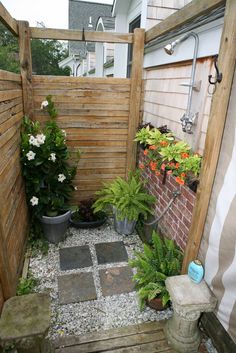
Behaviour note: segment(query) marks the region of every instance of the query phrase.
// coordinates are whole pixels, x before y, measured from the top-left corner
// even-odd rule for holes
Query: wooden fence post
[[[30,34],[29,23],[25,21],[18,21],[19,43],[19,51],[20,63],[22,83],[23,96],[23,100],[24,114],[31,118],[33,117],[33,111],[34,113],[33,104],[33,99],[32,76],[32,62],[31,55]]]
[[[13,282],[12,273],[10,267],[9,260],[7,256],[6,245],[6,239],[4,239],[3,231],[2,226],[1,219],[0,222],[0,243],[1,241],[0,250],[0,277],[1,281],[0,286],[1,284],[4,300],[6,300],[15,295],[15,283]]]
[[[222,83],[218,84],[217,89],[213,97],[206,138],[205,146],[205,150],[200,178],[200,183],[198,188],[195,206],[187,245],[182,268],[182,273],[186,273],[189,262],[197,257],[206,220],[215,175],[220,152],[221,145],[230,97],[232,84],[235,71],[236,49],[236,28],[235,24],[236,18],[236,4],[235,0],[227,0],[224,21],[224,26],[221,41],[218,61],[220,71],[223,75]]]
[[[130,106],[128,126],[127,149],[126,174],[127,175],[129,171],[135,169],[136,163],[137,145],[133,142],[136,132],[137,128],[140,122],[140,108],[141,104],[142,84],[143,59],[144,53],[144,43],[145,33],[144,29],[134,29],[134,36],[133,51],[132,62],[131,81],[130,98]]]

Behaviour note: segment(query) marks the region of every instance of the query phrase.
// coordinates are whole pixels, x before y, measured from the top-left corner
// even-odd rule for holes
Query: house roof
[[[96,25],[96,30],[97,28],[99,23],[102,23],[104,28],[104,31],[110,31],[115,30],[115,18],[113,17],[101,16],[103,17],[99,17]]]
[[[90,30],[94,31],[99,17],[107,17],[107,18],[112,16],[111,9],[112,11],[112,5],[102,4],[93,2],[89,2],[76,0],[69,0],[69,29],[73,29],[82,30],[83,28],[87,31]],[[69,55],[75,54],[79,54],[81,57],[85,57],[86,50],[94,51],[94,43],[91,44],[89,43],[86,48],[86,43],[81,42],[77,42],[71,41],[73,42],[69,42]],[[91,18],[91,22],[93,26],[92,29],[88,27],[90,16]]]

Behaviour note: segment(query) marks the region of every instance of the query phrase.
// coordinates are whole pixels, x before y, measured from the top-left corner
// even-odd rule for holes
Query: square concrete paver
[[[100,270],[99,273],[103,296],[106,296],[119,294],[126,293],[134,291],[134,283],[132,280],[133,273],[130,267],[126,266],[124,267],[117,267]]]
[[[88,272],[86,273],[82,273],[66,275],[58,276],[58,280],[59,300],[60,304],[66,304],[84,301],[94,300],[97,298],[92,272]]]
[[[128,256],[123,242],[121,241],[116,241],[118,242],[113,242],[101,243],[95,244],[95,247],[97,256],[98,264],[103,264],[119,262],[123,262],[128,260]]]
[[[87,267],[89,267],[93,265],[89,248],[88,244],[83,246],[79,246],[66,248],[63,248],[59,250],[60,260],[60,266],[61,270],[69,270]]]

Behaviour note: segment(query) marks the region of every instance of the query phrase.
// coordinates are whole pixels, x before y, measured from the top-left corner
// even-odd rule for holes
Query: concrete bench
[[[199,345],[201,341],[201,335],[198,326],[198,320],[202,312],[210,312],[215,309],[217,302],[216,298],[203,279],[199,284],[195,284],[187,275],[180,275],[167,278],[166,283],[166,287],[170,295],[173,306],[174,313],[172,318],[168,320],[165,329],[166,338],[171,346],[177,351],[181,353],[197,353]]]
[[[2,348],[6,347],[14,343],[18,353],[51,353],[52,351],[49,341],[44,340],[50,325],[50,300],[48,294],[40,293],[32,294],[13,297],[7,300],[4,305],[0,321],[0,344]]]

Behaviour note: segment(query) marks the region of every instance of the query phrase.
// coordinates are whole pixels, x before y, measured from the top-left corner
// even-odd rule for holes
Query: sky
[[[68,28],[68,4],[69,0],[37,0],[39,1],[31,0],[2,0],[1,2],[11,15],[13,17],[18,20],[25,20],[29,22],[30,26],[34,27],[37,26],[37,22],[43,22],[46,27],[51,28]],[[109,4],[113,4],[113,0],[85,0],[91,2],[104,3]]]

